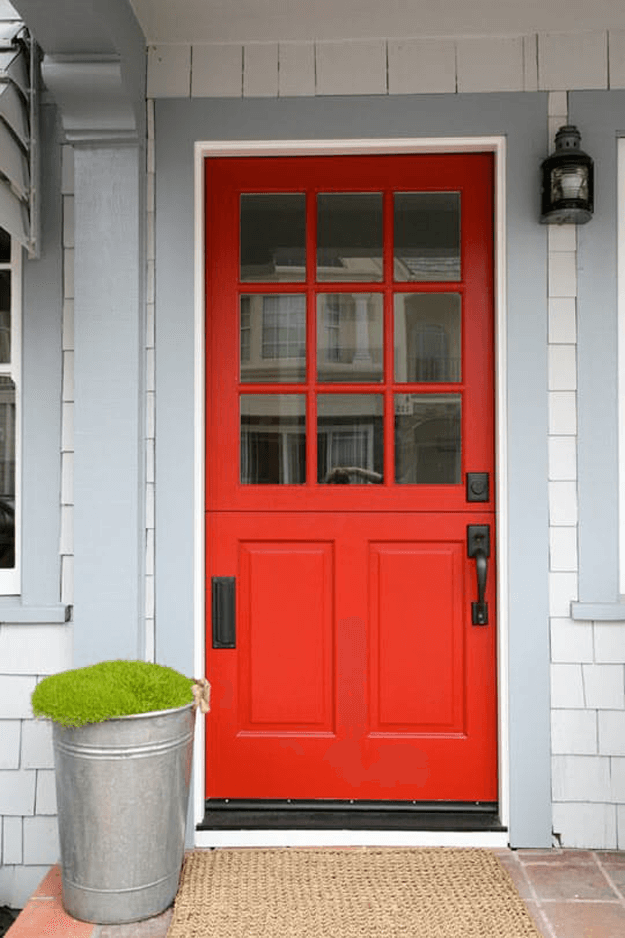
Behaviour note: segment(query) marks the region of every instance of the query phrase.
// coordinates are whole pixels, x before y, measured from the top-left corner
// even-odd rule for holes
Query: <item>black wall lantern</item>
[[[566,125],[558,130],[555,140],[556,150],[541,164],[542,180],[541,211],[541,223],[552,224],[584,224],[591,219],[594,207],[594,172],[593,159],[580,148],[581,135],[576,126]]]

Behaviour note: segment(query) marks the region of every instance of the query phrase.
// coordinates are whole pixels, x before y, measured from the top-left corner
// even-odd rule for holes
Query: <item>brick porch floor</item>
[[[509,872],[544,938],[625,938],[625,852],[566,850],[496,850],[498,856]],[[50,871],[7,934],[7,938],[122,938],[165,938],[171,918],[171,910],[144,922],[117,926],[93,925],[79,922],[66,915],[60,903],[61,885],[59,867],[55,866]]]

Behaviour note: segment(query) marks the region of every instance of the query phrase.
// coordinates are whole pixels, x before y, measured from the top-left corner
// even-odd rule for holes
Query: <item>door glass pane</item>
[[[383,300],[381,294],[317,294],[317,358],[318,378],[319,382],[362,382],[381,381],[383,377]]]
[[[11,277],[10,270],[0,271],[0,363],[10,363],[11,359]]]
[[[422,193],[396,193],[394,197],[394,276],[397,281],[460,281],[460,194],[453,192],[426,192]]]
[[[317,281],[381,281],[383,277],[382,256],[382,193],[337,193],[333,194],[319,194],[317,198]]]
[[[297,394],[241,395],[241,483],[246,484],[303,484],[306,478],[305,409],[305,396]]]
[[[397,293],[394,299],[395,380],[402,382],[458,382],[461,378],[461,296],[454,293],[405,294]]]
[[[322,483],[345,484],[367,484],[383,482],[383,395],[343,395],[319,394],[317,398],[317,411],[318,481]]]
[[[445,395],[395,394],[395,450],[396,482],[402,484],[457,484],[461,482],[461,395]]]
[[[305,212],[305,193],[286,194],[245,194],[241,196],[240,215],[240,276],[242,282],[284,281],[291,282],[305,281],[305,243],[306,235]]]
[[[0,380],[0,568],[11,568],[15,566],[15,457],[16,435],[16,402],[15,385],[11,378],[1,375]]]
[[[306,369],[306,299],[305,295],[272,295],[255,294],[242,296],[240,306],[240,366],[242,382],[300,382],[305,379]]]

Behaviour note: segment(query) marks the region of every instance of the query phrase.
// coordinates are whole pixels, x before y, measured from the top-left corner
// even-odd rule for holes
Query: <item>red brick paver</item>
[[[8,930],[6,938],[94,938],[95,925],[78,921],[67,914],[61,905],[61,882],[60,867],[54,866],[50,870],[12,926]]]
[[[549,851],[523,850],[497,853],[509,872],[544,938],[625,938],[625,852],[601,852],[565,849],[556,849]]]
[[[496,854],[510,874],[544,938],[625,938],[625,851],[555,850],[496,850]],[[61,905],[61,882],[59,866],[54,866],[47,875],[7,934],[7,938],[165,938],[171,919],[171,909],[160,915],[142,922],[123,925],[93,925],[77,921],[66,914]]]

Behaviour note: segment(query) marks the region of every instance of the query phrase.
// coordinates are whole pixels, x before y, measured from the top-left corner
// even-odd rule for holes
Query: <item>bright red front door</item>
[[[497,801],[492,255],[493,249],[492,157],[486,154],[467,155],[224,159],[207,160],[207,418],[206,423],[207,673],[213,685],[213,709],[207,721],[207,797],[218,799],[306,799],[484,802]],[[487,588],[478,608],[478,571]]]

